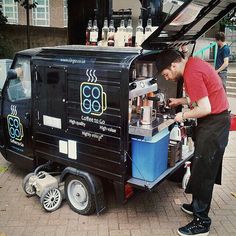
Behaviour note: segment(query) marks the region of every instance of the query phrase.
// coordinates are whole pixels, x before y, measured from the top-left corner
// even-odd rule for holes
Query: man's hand
[[[183,116],[183,112],[178,112],[180,113],[177,113],[175,117],[175,121],[180,122],[180,123],[184,122]]]
[[[187,104],[187,99],[185,98],[169,98],[169,104],[167,104],[171,107],[176,107],[180,105],[184,105]]]
[[[229,57],[225,57],[227,58],[224,58],[224,63],[221,65],[222,66],[215,71],[218,73],[222,71],[227,67],[228,67],[229,63]]]
[[[22,77],[23,75],[23,71],[21,67],[19,67],[15,69],[15,71],[17,75],[17,77]]]

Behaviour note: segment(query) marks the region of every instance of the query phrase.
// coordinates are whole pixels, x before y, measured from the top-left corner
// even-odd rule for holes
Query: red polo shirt
[[[198,58],[192,58],[194,57],[188,59],[187,63],[186,63],[183,76],[184,78],[185,89],[192,103],[197,101],[202,98],[208,96],[211,106],[211,114],[216,114],[220,113],[229,108],[227,97],[223,87],[222,82],[220,78],[213,67],[208,63]]]

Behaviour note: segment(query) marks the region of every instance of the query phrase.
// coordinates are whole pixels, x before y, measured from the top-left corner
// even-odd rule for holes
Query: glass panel
[[[6,0],[2,2],[5,4],[10,4],[8,5],[13,4],[14,4],[14,0]]]
[[[38,8],[37,8],[36,12],[38,13],[45,12],[45,9],[41,7],[40,7]]]
[[[37,0],[38,5],[45,5],[45,3],[46,5],[45,0]]]
[[[38,13],[37,16],[38,20],[39,19],[45,19],[45,13]],[[44,20],[44,21],[45,21],[46,20]]]
[[[48,24],[47,23],[45,20],[37,20],[36,23],[36,25],[40,26],[44,26]]]
[[[13,13],[9,13],[11,12],[7,13],[7,19],[11,19],[9,18],[14,19],[14,17]]]
[[[18,12],[17,3],[14,2],[14,0],[3,0],[2,3],[3,10],[3,14],[7,17],[8,21],[9,24],[13,24],[17,23],[18,19]]]
[[[13,7],[5,7],[5,12],[13,12]]]
[[[46,0],[40,0],[36,2],[38,3],[37,8],[34,8],[32,12],[33,24],[39,26],[48,26],[48,1]]]
[[[67,0],[64,0],[64,27],[67,27],[68,23],[68,9]]]

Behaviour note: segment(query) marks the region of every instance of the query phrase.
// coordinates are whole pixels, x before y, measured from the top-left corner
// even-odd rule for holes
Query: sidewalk
[[[38,197],[27,198],[22,190],[21,185],[22,179],[26,173],[18,170],[15,166],[11,165],[5,174],[1,174],[0,181],[0,231],[0,235],[15,236],[87,236],[157,236],[155,235],[163,236],[176,235],[176,229],[181,226],[189,222],[192,219],[180,210],[180,205],[190,199],[183,192],[179,185],[169,181],[165,181],[160,185],[156,191],[152,193],[144,192],[139,193],[125,205],[120,205],[115,202],[114,198],[114,194],[112,190],[106,191],[107,205],[107,211],[100,216],[93,215],[88,217],[79,215],[70,210],[65,201],[60,209],[52,213],[47,213],[41,208]],[[229,193],[236,190],[236,186],[235,182],[236,176],[235,170],[236,166],[236,158],[225,158],[224,163],[223,176],[223,185],[215,187],[210,217],[213,219],[210,236],[229,236],[236,235],[236,198]],[[1,158],[1,166],[6,164]]]
[[[183,226],[192,219],[180,210],[181,204],[190,200],[190,196],[185,194],[178,184],[167,180],[160,184],[156,191],[151,193],[147,192],[139,192],[126,205],[120,205],[116,203],[113,189],[106,187],[107,210],[100,216],[82,216],[75,213],[69,208],[65,201],[57,211],[51,213],[47,213],[42,209],[38,197],[27,198],[24,193],[21,186],[22,180],[27,173],[19,169],[14,165],[10,164],[0,157],[0,198],[0,236],[87,236],[162,236],[177,235],[176,231],[178,227]],[[236,198],[230,194],[236,191],[236,131],[230,133],[230,137],[229,144],[226,151],[223,166],[223,182],[222,186],[215,186],[212,205],[210,212],[210,216],[213,222],[211,227],[210,236],[231,236],[236,235]],[[231,110],[236,114],[236,99],[230,99]],[[2,167],[8,167],[8,169],[4,172]]]
[[[230,132],[229,139],[229,143],[225,151],[225,153],[224,157],[231,157],[236,158],[236,131],[232,131],[234,132]],[[229,103],[230,105],[230,109],[232,114],[236,114],[236,98],[228,98]]]

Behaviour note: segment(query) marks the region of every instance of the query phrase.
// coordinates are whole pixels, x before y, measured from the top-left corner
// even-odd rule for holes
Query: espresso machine
[[[165,128],[169,126],[174,123],[174,119],[175,109],[171,109],[168,105],[168,97],[176,97],[176,86],[171,84],[173,88],[174,93],[170,94],[166,92],[166,86],[164,83],[163,78],[157,76],[155,64],[155,61],[149,59],[148,61],[137,61],[131,70],[130,80],[129,87],[129,134],[134,135],[140,136],[151,137]]]

